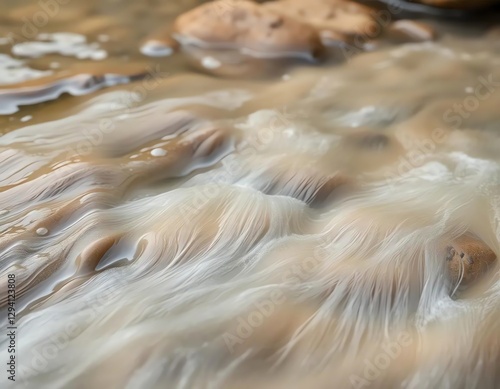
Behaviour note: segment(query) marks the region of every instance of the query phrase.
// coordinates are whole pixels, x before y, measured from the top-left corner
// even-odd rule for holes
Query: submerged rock
[[[468,286],[474,281],[478,279],[488,271],[495,263],[497,258],[495,253],[482,241],[470,236],[464,235],[453,242],[447,247],[446,258],[448,268],[451,280],[454,285]]]

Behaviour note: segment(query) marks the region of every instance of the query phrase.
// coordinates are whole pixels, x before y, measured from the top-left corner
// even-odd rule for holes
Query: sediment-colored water
[[[296,0],[242,6],[225,0],[209,11],[191,11],[203,1],[13,1],[0,5],[0,267],[2,328],[8,328],[8,274],[15,274],[16,352],[16,383],[29,388],[500,388],[500,267],[496,258],[500,250],[500,12],[444,11],[407,3],[403,10],[393,3],[365,9],[351,3],[324,11],[327,0],[314,0],[304,11]],[[3,371],[8,360],[9,337],[0,339]]]

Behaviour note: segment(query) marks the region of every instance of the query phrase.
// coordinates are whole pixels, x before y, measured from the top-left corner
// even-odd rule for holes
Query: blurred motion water
[[[496,258],[500,249],[500,13],[493,10],[476,18],[433,18],[428,14],[392,13],[393,20],[415,18],[423,24],[415,41],[403,43],[389,34],[372,35],[352,57],[344,43],[327,45],[321,58],[265,58],[242,51],[185,45],[171,33],[174,18],[204,2],[193,0],[58,0],[46,1],[4,0],[0,6],[0,271],[2,328],[8,328],[8,274],[16,274],[16,383],[29,388],[475,388],[500,388],[500,267]],[[2,336],[0,346],[4,371],[9,339]]]

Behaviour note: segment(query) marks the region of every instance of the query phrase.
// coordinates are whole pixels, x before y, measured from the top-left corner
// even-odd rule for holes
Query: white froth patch
[[[454,174],[457,179],[465,179],[470,182],[476,181],[482,188],[491,187],[500,184],[500,165],[495,161],[472,157],[462,152],[455,152],[450,153],[450,157],[456,164]]]
[[[12,58],[8,55],[4,54],[0,54],[0,85],[7,85],[19,83],[48,76],[52,74],[52,71],[48,70],[45,71],[32,69],[25,65],[23,61],[17,60]]]
[[[364,106],[360,110],[348,113],[340,118],[339,121],[342,124],[349,127],[356,128],[367,124],[374,120],[380,115],[380,111],[377,107],[373,106]]]
[[[432,182],[440,182],[450,180],[452,177],[452,173],[449,168],[445,165],[441,163],[436,161],[432,161],[425,164],[423,166],[417,167],[411,170],[406,174],[401,177],[404,179],[418,179],[427,181]]]
[[[248,116],[246,122],[237,124],[236,127],[243,130],[250,129],[263,125],[267,124],[277,116],[277,112],[273,110],[260,110],[253,113]]]
[[[207,56],[202,59],[202,64],[205,68],[210,69],[216,69],[220,67],[222,63],[213,57]]]
[[[451,159],[459,165],[469,169],[474,173],[488,172],[489,171],[498,169],[498,165],[496,162],[484,159],[472,157],[462,152],[451,152],[450,155]]]
[[[65,56],[71,56],[79,59],[104,60],[107,56],[107,52],[100,47],[98,42],[88,43],[84,35],[73,33],[54,33],[50,34],[46,33],[37,35],[37,41],[19,43],[13,46],[12,53],[18,56],[36,58],[41,57],[47,54],[59,54]]]
[[[332,144],[339,140],[340,136],[331,134],[325,137],[325,134],[319,133],[307,123],[308,116],[303,111],[297,110],[297,111],[285,108],[280,110],[265,109],[257,111],[249,115],[246,121],[238,123],[234,126],[238,129],[250,133],[247,138],[252,139],[249,143],[249,147],[256,147],[262,150],[281,149],[286,146],[292,147],[294,151],[305,153],[312,152],[316,155],[321,155],[328,151]]]

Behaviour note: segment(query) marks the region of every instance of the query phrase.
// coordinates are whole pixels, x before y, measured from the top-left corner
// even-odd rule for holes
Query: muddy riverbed
[[[270,388],[500,388],[500,166],[500,10],[495,1],[356,2],[344,0],[211,1],[183,0],[4,0],[0,6],[0,273],[2,321],[2,384],[51,389],[62,388]]]

